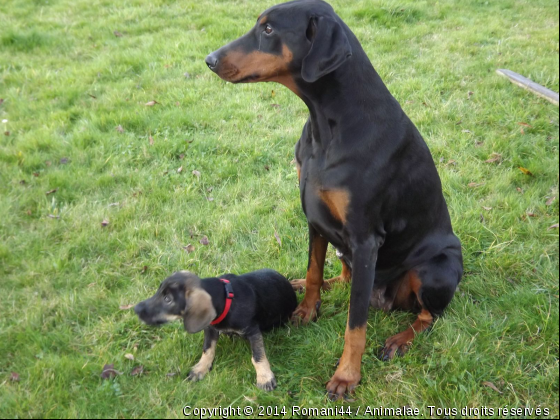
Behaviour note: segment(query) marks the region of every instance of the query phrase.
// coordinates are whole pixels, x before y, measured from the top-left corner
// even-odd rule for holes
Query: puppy
[[[268,392],[276,388],[276,381],[265,353],[262,332],[281,325],[289,320],[297,305],[297,298],[289,281],[276,271],[265,269],[241,275],[228,274],[218,277],[201,279],[191,272],[185,271],[176,272],[162,282],[158,290],[154,296],[137,304],[134,309],[141,320],[150,325],[158,325],[177,320],[183,320],[185,330],[191,334],[204,330],[203,354],[198,363],[193,367],[188,376],[188,380],[199,381],[212,369],[216,346],[220,333],[235,333],[250,341],[252,353],[252,362],[257,372],[257,387]]]

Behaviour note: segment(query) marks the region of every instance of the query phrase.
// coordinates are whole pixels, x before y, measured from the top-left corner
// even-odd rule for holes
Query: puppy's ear
[[[332,17],[328,16],[312,17],[309,22],[306,34],[312,45],[308,54],[303,60],[301,72],[303,79],[307,82],[312,83],[327,74],[335,70],[347,60],[352,54],[350,44],[342,26]]]
[[[211,296],[206,291],[199,287],[196,287],[186,291],[186,301],[187,309],[184,318],[184,327],[187,332],[192,333],[198,332],[209,326],[212,321],[216,318],[216,312],[213,306]]]

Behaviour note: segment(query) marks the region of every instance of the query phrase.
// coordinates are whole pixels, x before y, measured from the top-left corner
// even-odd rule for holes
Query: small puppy
[[[185,330],[191,334],[204,330],[204,340],[202,357],[189,373],[188,379],[195,381],[201,380],[212,368],[217,341],[220,333],[235,333],[245,338],[250,342],[252,353],[252,361],[257,373],[257,387],[266,391],[270,391],[276,388],[276,381],[266,356],[261,332],[283,324],[289,320],[297,305],[297,298],[291,285],[285,277],[273,270],[265,269],[241,275],[227,274],[220,277],[201,279],[191,272],[185,271],[176,272],[162,282],[158,290],[154,296],[137,304],[134,309],[141,320],[150,325],[158,325],[177,320],[183,320]]]

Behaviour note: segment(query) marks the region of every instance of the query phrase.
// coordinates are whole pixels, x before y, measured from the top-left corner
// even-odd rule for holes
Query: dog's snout
[[[216,68],[218,64],[218,58],[216,53],[214,52],[213,52],[206,57],[205,61],[209,68],[212,70],[216,69]]]

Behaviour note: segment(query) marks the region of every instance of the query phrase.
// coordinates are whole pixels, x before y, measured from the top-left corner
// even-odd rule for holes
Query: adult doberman
[[[292,316],[305,323],[315,318],[320,301],[326,250],[329,242],[336,247],[343,262],[342,275],[327,282],[352,280],[348,319],[343,353],[335,373],[326,386],[330,399],[336,399],[352,392],[361,379],[360,367],[366,341],[366,330],[369,305],[386,310],[401,309],[418,313],[418,317],[407,330],[387,339],[381,355],[386,360],[405,352],[416,334],[426,330],[448,305],[462,276],[462,255],[460,240],[454,235],[439,176],[428,148],[421,135],[377,74],[354,34],[327,3],[319,0],[300,0],[274,6],[260,15],[254,27],[245,35],[207,56],[206,63],[220,77],[233,83],[271,81],[285,85],[303,100],[311,113],[295,150],[302,206],[309,225],[309,259],[305,285],[305,296]]]

